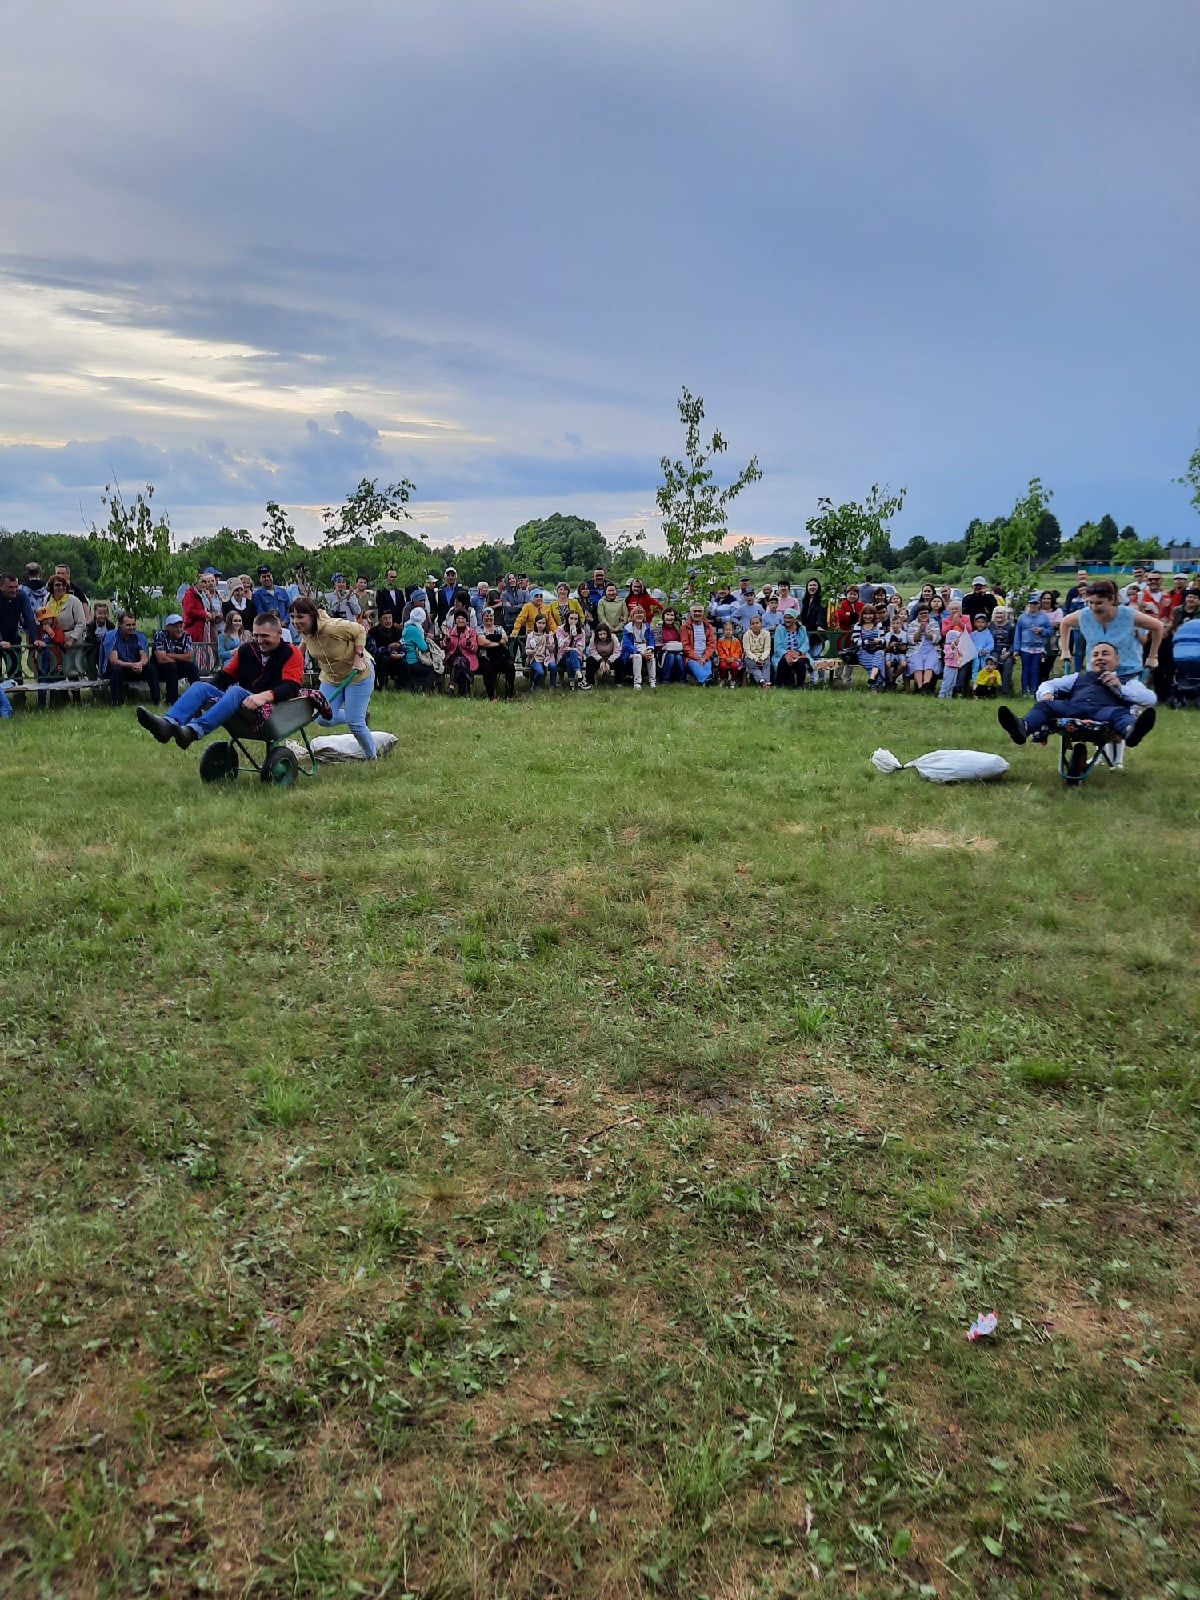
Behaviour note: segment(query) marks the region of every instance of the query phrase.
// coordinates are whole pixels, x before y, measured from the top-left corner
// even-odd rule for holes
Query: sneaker
[[[639,691],[642,689],[643,685],[639,682],[634,685],[635,690]]]
[[[157,715],[144,706],[137,706],[136,717],[139,724],[152,733],[156,740],[163,744],[170,742],[176,731],[176,726],[170,719]]]
[[[1157,720],[1155,707],[1150,707],[1139,712],[1134,727],[1126,737],[1124,743],[1126,748],[1135,748],[1153,728]]]
[[[1011,707],[1005,705],[998,708],[997,719],[1001,727],[1015,744],[1022,745],[1026,742],[1028,735],[1022,721],[1016,716]]]
[[[199,736],[193,725],[189,724],[173,726],[172,733],[177,746],[182,749],[186,749],[197,740]]]

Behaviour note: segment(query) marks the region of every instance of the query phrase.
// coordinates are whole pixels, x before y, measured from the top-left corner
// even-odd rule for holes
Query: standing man
[[[490,586],[489,581],[485,578],[479,580],[475,590],[470,596],[470,606],[474,616],[474,625],[477,630],[482,626],[482,617],[485,609],[492,609]]]
[[[28,594],[13,574],[4,574],[0,579],[0,650],[13,659],[0,666],[0,676],[6,676],[10,669],[17,682],[22,681],[22,634],[26,648],[32,645],[36,631],[36,613]]]
[[[593,617],[595,619],[597,607],[606,594],[607,584],[605,568],[601,566],[594,569],[589,588],[589,592]]]
[[[983,575],[977,575],[972,581],[971,593],[965,597],[962,606],[963,614],[970,619],[973,629],[981,617],[990,620],[998,602],[995,596],[987,591],[987,580]]]
[[[385,585],[378,590],[376,596],[377,615],[381,623],[385,611],[392,614],[393,619],[399,618],[404,610],[406,598],[404,592],[397,584],[397,570],[393,567],[386,570]]]
[[[252,624],[254,617],[265,612],[273,612],[278,616],[287,615],[289,603],[288,598],[282,590],[276,588],[271,568],[264,565],[258,569],[257,577],[258,581],[251,598],[251,614],[243,619],[248,624]]]
[[[437,589],[436,598],[436,618],[439,625],[452,615],[457,605],[469,609],[470,596],[467,590],[459,584],[456,567],[448,566],[445,571],[442,583]]]

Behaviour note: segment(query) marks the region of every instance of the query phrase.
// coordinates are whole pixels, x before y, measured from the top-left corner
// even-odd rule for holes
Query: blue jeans
[[[659,671],[659,682],[665,684],[674,681],[684,682],[684,659],[681,651],[664,651],[661,656]]]
[[[703,686],[708,684],[712,677],[713,669],[712,661],[688,660],[686,664],[687,670],[693,677],[696,683]]]
[[[559,662],[560,669],[570,678],[576,678],[582,669],[582,655],[576,650],[568,649],[563,652]]]
[[[527,665],[531,670],[532,675],[531,686],[536,688],[539,684],[543,684],[547,677],[551,688],[556,686],[557,668],[555,663],[546,663],[533,659],[527,658]]]
[[[368,669],[367,675],[362,681],[333,689],[323,686],[323,691],[329,700],[332,714],[330,718],[317,718],[320,727],[347,726],[368,760],[376,759],[376,745],[365,719],[375,681],[373,669]]]
[[[1132,731],[1136,718],[1132,708],[1123,706],[1103,706],[1094,710],[1082,712],[1067,699],[1048,698],[1038,702],[1022,719],[1027,733],[1034,733],[1057,721],[1080,717],[1100,724],[1113,730],[1118,739],[1124,739]]]
[[[1041,683],[1044,660],[1044,652],[1019,651],[1021,666],[1021,690],[1023,695],[1034,696]]]
[[[170,709],[166,719],[174,723],[193,726],[200,737],[207,737],[234,717],[252,691],[235,684],[223,692],[210,683],[196,682],[189,685]]]

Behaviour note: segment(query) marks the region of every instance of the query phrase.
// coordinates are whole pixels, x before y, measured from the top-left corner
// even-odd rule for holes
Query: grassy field
[[[498,706],[376,697],[375,724],[400,733],[401,751],[376,770],[332,768],[292,792],[201,789],[196,754],[162,749],[108,708],[21,716],[0,728],[0,807],[7,860],[0,963],[1,1269],[0,1593],[26,1596],[908,1596],[1200,1595],[1200,1200],[1196,1168],[1200,718],[1168,714],[1127,768],[1068,793],[1047,750],[1007,748],[986,708],[874,697],[674,691]],[[907,759],[943,744],[1006,750],[1014,770],[997,786],[945,789],[868,768],[880,743]],[[995,1307],[999,1336],[969,1345],[970,1320]]]

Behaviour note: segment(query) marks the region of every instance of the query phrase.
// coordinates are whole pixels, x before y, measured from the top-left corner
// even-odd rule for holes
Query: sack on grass
[[[992,780],[1003,776],[1009,769],[1009,763],[999,755],[971,750],[937,750],[908,763],[902,763],[890,752],[881,748],[872,753],[871,762],[879,772],[888,773],[913,768],[924,778],[932,782],[945,783]]]
[[[315,737],[311,743],[318,763],[333,763],[347,761],[365,761],[366,757],[352,734]],[[391,753],[397,742],[397,736],[388,732],[375,732],[373,736],[376,748],[377,757],[383,757]]]

